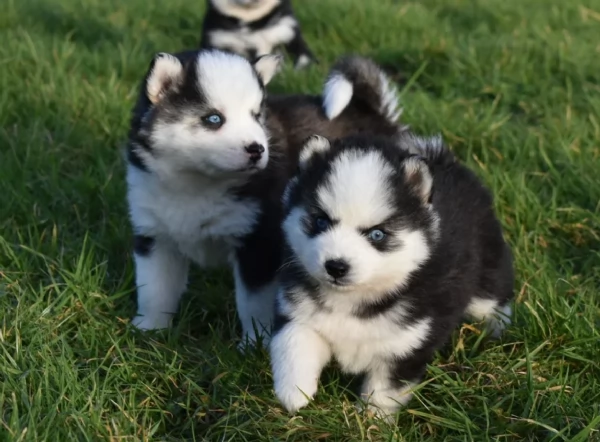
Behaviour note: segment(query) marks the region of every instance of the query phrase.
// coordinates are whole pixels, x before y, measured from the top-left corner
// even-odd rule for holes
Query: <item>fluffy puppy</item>
[[[281,288],[276,299],[276,324],[270,346],[275,392],[284,407],[292,412],[306,405],[316,392],[322,368],[334,357],[345,372],[365,375],[360,394],[379,415],[390,415],[409,400],[411,387],[420,382],[427,365],[465,315],[485,321],[493,335],[498,336],[510,319],[513,288],[512,256],[494,212],[490,193],[473,173],[457,161],[439,138],[421,138],[405,133],[395,140],[366,136],[345,138],[331,143],[325,138],[316,136],[310,139],[302,151],[298,175],[292,179],[285,194],[285,221],[286,257],[281,273]]]
[[[395,88],[378,67],[368,59],[353,57],[342,59],[334,67],[321,96],[291,96],[267,97],[265,87],[279,68],[280,56],[263,56],[253,64],[238,55],[215,50],[203,50],[174,54],[158,54],[154,59],[142,84],[138,101],[134,110],[129,134],[127,174],[129,212],[135,236],[134,249],[138,310],[132,323],[143,330],[168,327],[186,287],[190,260],[204,267],[230,263],[234,271],[237,308],[245,337],[255,340],[257,335],[270,331],[276,287],[275,274],[281,263],[281,198],[285,185],[297,166],[299,149],[302,140],[315,131],[335,137],[368,131],[394,136],[403,130],[396,122],[398,114]]]
[[[207,0],[207,10],[204,20],[201,41],[201,48],[215,48],[236,53],[251,60],[263,55],[270,54],[277,48],[283,45],[293,59],[296,69],[305,67],[316,60],[304,39],[302,35],[299,23],[294,14],[290,0]]]

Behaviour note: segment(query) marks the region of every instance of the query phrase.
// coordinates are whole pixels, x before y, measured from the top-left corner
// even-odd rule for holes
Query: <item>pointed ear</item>
[[[324,137],[317,135],[311,135],[304,143],[302,148],[300,152],[299,163],[299,167],[302,171],[308,162],[316,153],[321,152],[327,152],[330,148],[330,144],[329,140]]]
[[[431,203],[432,192],[433,188],[433,177],[427,164],[423,158],[418,156],[411,156],[403,162],[404,181],[410,188],[413,193],[420,198],[423,204],[427,204]]]
[[[280,67],[283,57],[279,55],[265,55],[258,58],[253,64],[254,68],[265,86],[271,81],[274,76],[278,71]]]
[[[154,58],[146,82],[146,93],[150,101],[155,104],[161,100],[166,92],[168,90],[179,82],[183,74],[183,67],[180,61],[172,55],[167,53],[157,53]]]

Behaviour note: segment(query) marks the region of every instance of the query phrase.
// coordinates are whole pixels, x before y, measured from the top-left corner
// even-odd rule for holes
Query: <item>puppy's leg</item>
[[[412,390],[419,382],[425,373],[426,367],[432,356],[432,351],[428,349],[419,349],[410,354],[410,356],[402,358],[389,358],[383,359],[372,365],[371,369],[366,373],[361,390],[361,399],[368,403],[368,409],[374,412],[376,416],[391,421],[395,420],[393,414],[409,402],[412,397]]]
[[[271,361],[274,383],[275,394],[288,412],[294,412],[308,404],[310,398],[314,397],[317,391],[319,377],[324,367],[331,358],[331,350],[327,342],[317,333],[306,326],[289,322],[276,332],[272,339],[270,347]]]
[[[274,280],[256,287],[251,287],[249,283],[245,279],[241,270],[239,261],[236,260],[234,264],[234,273],[237,311],[242,327],[242,340],[240,344],[240,348],[244,348],[247,344],[255,344],[260,336],[264,344],[268,345],[271,329],[273,323],[275,298],[277,291],[277,285]]]
[[[158,240],[150,237],[136,235],[135,240],[134,254],[138,305],[137,313],[132,322],[138,328],[143,330],[164,328],[168,327],[173,316],[177,310],[181,296],[186,287],[189,267],[188,259],[180,253],[174,245],[162,240]]]
[[[474,297],[467,307],[467,314],[476,321],[484,321],[486,329],[494,339],[499,339],[506,327],[511,324],[512,309],[509,303],[501,306],[498,301],[494,299]]]
[[[301,69],[307,66],[313,62],[317,62],[317,60],[314,56],[303,37],[300,28],[296,27],[294,36],[290,42],[285,45],[287,51],[293,58],[295,69]]]

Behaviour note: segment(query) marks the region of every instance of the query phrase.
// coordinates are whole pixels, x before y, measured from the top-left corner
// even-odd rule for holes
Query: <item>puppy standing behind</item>
[[[273,305],[276,292],[275,274],[281,263],[281,197],[287,181],[296,168],[301,141],[315,131],[335,137],[367,131],[393,136],[403,129],[395,123],[398,116],[396,92],[391,83],[373,62],[359,57],[346,58],[336,64],[325,86],[323,96],[296,96],[266,97],[265,86],[276,72],[280,57],[264,56],[253,64],[238,55],[212,50],[175,54],[157,54],[143,83],[133,115],[129,137],[127,177],[129,210],[135,235],[134,255],[138,301],[138,311],[133,323],[142,330],[168,327],[187,284],[189,262],[194,261],[204,268],[230,262],[234,270],[237,309],[245,337],[252,339],[270,329],[274,312]]]
[[[512,255],[503,238],[500,224],[494,214],[491,196],[474,174],[455,160],[439,138],[422,139],[406,133],[394,142],[371,137],[349,138],[332,143],[321,137],[310,138],[301,154],[300,172],[290,183],[285,195],[286,214],[284,228],[288,253],[281,274],[281,289],[277,297],[276,327],[270,344],[275,393],[286,409],[294,411],[306,405],[315,392],[321,371],[333,356],[345,372],[365,375],[360,395],[381,415],[388,415],[410,399],[408,390],[421,380],[427,365],[465,314],[484,321],[497,337],[509,320],[513,283]]]
[[[201,48],[214,48],[235,53],[252,60],[259,56],[270,54],[278,47],[284,45],[293,59],[296,69],[302,68],[316,60],[304,39],[302,35],[299,23],[294,14],[290,0],[207,0],[207,10],[204,20],[201,41]]]

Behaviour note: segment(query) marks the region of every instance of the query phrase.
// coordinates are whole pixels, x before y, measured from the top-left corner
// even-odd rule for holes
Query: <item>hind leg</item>
[[[240,344],[240,348],[244,348],[247,344],[254,344],[261,338],[264,346],[266,347],[270,338],[270,334],[274,316],[275,298],[277,291],[277,286],[274,280],[259,287],[253,287],[244,278],[240,269],[240,262],[235,262],[234,267],[234,271],[236,302],[238,315],[242,326],[242,340]]]
[[[508,302],[502,305],[496,299],[482,298],[474,297],[468,305],[466,312],[471,318],[477,321],[484,321],[486,329],[494,339],[498,339],[502,334],[506,327],[511,324],[512,308]]]

